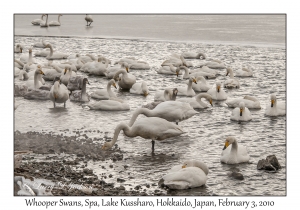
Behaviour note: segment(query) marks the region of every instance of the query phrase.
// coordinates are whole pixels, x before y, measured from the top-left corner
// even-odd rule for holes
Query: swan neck
[[[121,124],[120,122],[119,126],[118,124],[115,130],[113,139],[110,143],[112,148],[112,146],[116,143],[118,137],[121,130],[125,131],[123,132],[127,131],[127,134],[129,130],[130,132],[130,130],[129,126],[122,122]]]
[[[110,96],[114,94],[113,93],[111,89],[111,83],[110,81],[107,85],[107,92],[108,92]]]
[[[83,82],[81,91],[82,95],[86,94],[86,82]]]
[[[231,152],[233,152],[237,153],[238,147],[238,143],[237,145],[236,139],[232,144]]]
[[[60,15],[58,15],[58,21],[60,24]]]
[[[192,82],[194,81],[189,80],[188,85],[187,91],[191,91],[192,89]]]
[[[135,122],[139,114],[143,114],[148,117],[154,117],[154,115],[153,110],[150,110],[146,108],[140,108],[138,109],[134,112],[128,125],[131,127]]]
[[[185,72],[183,78],[189,77],[189,69],[185,67],[183,67],[183,68]]]
[[[14,61],[23,67],[24,67],[24,63],[23,63],[20,61],[15,59]]]

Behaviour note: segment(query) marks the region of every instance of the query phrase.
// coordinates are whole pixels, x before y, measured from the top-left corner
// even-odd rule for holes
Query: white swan
[[[176,100],[178,101],[185,102],[190,104],[194,109],[201,109],[208,108],[208,105],[202,101],[200,100],[203,98],[207,99],[209,103],[210,103],[212,107],[213,106],[212,101],[212,99],[210,95],[206,93],[201,93],[192,98],[180,98]]]
[[[130,92],[130,93],[142,95],[147,96],[149,93],[147,85],[145,81],[140,82],[142,83],[136,83],[131,87]]]
[[[113,140],[110,142],[106,142],[102,147],[103,150],[107,150],[113,147],[113,146],[116,142],[119,134],[122,129],[124,133],[124,134],[129,137],[134,137],[139,136],[145,139],[152,139],[152,152],[154,152],[154,148],[155,140],[159,140],[158,141],[177,136],[181,135],[184,132],[180,126],[174,124],[169,122],[164,119],[157,117],[148,117],[146,118],[141,118],[135,122],[132,126],[129,126],[125,123],[120,123],[116,128],[114,134]]]
[[[230,100],[225,103],[229,106],[227,107],[231,107],[233,108],[238,107],[240,102],[244,102],[245,106],[249,109],[259,109],[261,108],[260,103],[256,97],[250,96],[246,96],[243,98],[239,98]]]
[[[224,83],[224,87],[229,88],[239,88],[240,86],[240,84],[238,80],[234,78],[233,71],[231,68],[227,68],[226,71],[227,71],[226,73],[226,77],[229,73],[230,75],[230,79],[227,79]]]
[[[113,111],[125,111],[130,110],[129,104],[115,100],[100,100],[102,101],[95,102],[91,104],[86,104],[82,106],[86,106],[93,110]]]
[[[63,73],[62,69],[59,68],[55,66],[52,67],[54,68],[43,68],[44,75],[43,78],[48,81],[53,81],[55,77],[62,77],[60,76],[64,74]]]
[[[107,100],[111,98],[116,98],[116,96],[114,92],[112,92],[111,87],[111,86],[115,86],[113,87],[117,88],[116,85],[116,84],[114,79],[111,79],[108,83],[106,89],[101,89],[97,90],[91,94],[91,97],[94,98],[102,100]]]
[[[176,74],[176,69],[178,69],[171,64],[168,65],[164,66],[162,66],[157,70],[155,71],[159,74],[169,74],[173,75]]]
[[[209,85],[203,76],[200,76],[196,77],[196,79],[197,85],[196,83],[192,83],[192,88],[194,91],[201,92],[207,92],[211,87],[211,85]],[[187,82],[188,84],[188,81]]]
[[[129,90],[133,85],[134,84],[136,83],[136,77],[133,75],[126,72],[128,71],[124,70],[120,70],[116,72],[113,78],[114,78],[115,81],[118,81],[118,84],[120,88]],[[119,75],[122,74],[122,76]]]
[[[40,51],[35,52],[35,55],[34,53],[35,57],[47,57],[50,53],[50,49],[48,48],[46,49],[44,49]],[[45,47],[45,45],[42,47],[40,48],[43,48]]]
[[[183,87],[178,87],[178,89],[177,87],[178,91],[177,95],[189,96],[192,97],[190,96],[195,96],[195,92],[192,88],[192,83],[198,84],[197,83],[197,82],[195,78],[196,77],[191,76],[193,77],[190,77],[188,81],[188,85],[187,88]]]
[[[32,56],[32,49],[30,46],[29,50],[29,54],[27,55],[22,55],[20,58],[20,60],[22,63],[30,65],[35,63],[35,61]]]
[[[86,27],[87,26],[90,26],[93,21],[92,16],[93,15],[88,15],[86,14],[85,20],[87,23]],[[88,23],[89,23],[89,24],[88,25]]]
[[[49,48],[50,50],[50,54],[45,58],[49,60],[61,59],[65,59],[69,56],[67,54],[58,52],[54,52],[53,49],[52,45],[48,43],[48,44],[45,45],[45,48]]]
[[[271,94],[270,98],[271,100],[271,104],[266,106],[266,109],[265,114],[269,116],[275,116],[286,115],[286,106],[284,102],[278,102],[276,98],[276,96],[275,94]]]
[[[184,73],[182,78],[185,79],[190,78],[191,76],[195,77],[202,76],[207,78],[207,79],[211,78],[215,78],[217,76],[214,74],[203,71],[198,71],[190,74],[190,70],[187,67],[183,66],[179,66],[178,68],[177,66],[176,72],[177,78],[178,76],[180,71],[183,70],[186,72]]]
[[[225,100],[227,99],[227,95],[225,91],[222,89],[221,88],[221,84],[220,82],[216,82],[216,88],[212,88],[207,91],[207,93],[211,95],[214,100]]]
[[[158,91],[156,92],[154,97],[154,101],[168,101],[172,100],[174,101],[176,100],[177,92],[178,94],[178,89],[176,88],[172,89],[168,88],[163,91]]]
[[[26,85],[30,91],[31,88],[32,89],[39,89],[43,84],[42,75],[45,75],[43,71],[42,70],[41,66],[37,66],[39,67],[34,71],[34,79],[32,80],[28,80],[26,84]]]
[[[244,102],[240,102],[239,105],[239,107],[236,107],[236,108],[232,110],[232,114],[230,118],[231,120],[240,121],[250,121],[252,118],[251,113],[247,107],[246,108]]]
[[[58,16],[58,21],[53,21],[49,22],[49,26],[60,26],[61,25],[60,20],[60,16],[64,16],[60,14]]]
[[[70,101],[73,101],[86,102],[90,101],[90,97],[86,92],[86,84],[90,84],[87,78],[84,78],[82,82],[82,88],[81,90],[77,90],[73,91],[72,92],[70,95]]]
[[[226,67],[221,61],[217,60],[213,60],[213,61],[206,62],[200,65],[200,67],[206,66],[213,69],[225,69]]]
[[[214,78],[218,73],[219,75],[219,71],[212,69],[206,66],[202,66],[204,67],[193,69],[194,70],[190,70],[190,74],[196,73],[199,72],[204,72],[214,75]]]
[[[22,53],[23,49],[23,46],[21,44],[17,44],[14,51],[16,53]]]
[[[38,25],[38,27],[43,20],[44,22],[43,17],[45,16],[44,13],[41,17],[41,19],[35,19],[30,22],[34,25]]]
[[[138,108],[133,114],[128,124],[130,127],[134,123],[138,116],[138,115],[143,114],[148,117],[158,117],[162,118],[171,122],[176,122],[176,124],[181,121],[188,119],[198,113],[198,112],[193,109],[190,105],[191,104],[183,102],[175,101],[166,101],[159,104],[152,110],[150,110],[146,108]]]
[[[225,143],[225,145],[222,152],[220,161],[227,164],[235,164],[239,163],[248,162],[250,158],[250,157],[248,154],[247,148],[245,146],[239,145],[238,146],[237,141],[235,137],[227,137]]]
[[[206,55],[203,53],[187,52],[180,54],[186,59],[199,59],[203,60],[201,59],[206,59]]]
[[[108,64],[108,59],[104,65],[99,57],[98,60],[99,61],[92,61],[84,64],[79,70],[90,74],[101,76],[105,76],[107,69],[109,65]]]
[[[48,19],[48,14],[45,14],[46,18],[46,21],[41,21],[40,23],[40,27],[48,27],[48,21],[47,23]]]
[[[190,62],[187,62],[182,55],[178,55],[174,53],[168,58],[168,59],[161,64],[161,66],[169,66],[171,64],[174,66],[178,67],[181,66],[191,67],[194,65]]]
[[[207,180],[207,177],[209,170],[206,164],[200,161],[196,160],[188,160],[183,163],[183,165],[175,166],[170,170],[168,174],[162,177],[163,181],[164,181],[164,185],[168,186],[171,189],[177,189],[179,190],[192,188],[199,187],[205,184]]]
[[[63,76],[62,74],[60,78],[60,79],[62,83],[66,86],[67,86],[71,77],[72,76],[76,76],[76,73],[75,75],[73,74],[72,73],[72,69],[70,67],[66,66],[65,69]]]
[[[236,76],[241,77],[249,77],[253,76],[253,72],[251,68],[249,67],[247,68],[243,68],[236,71]]]
[[[46,43],[44,39],[40,39],[42,40],[39,42],[34,43],[33,47],[40,48],[44,48],[47,43],[47,41]],[[35,53],[35,56],[38,56],[40,56],[36,54],[38,53]],[[48,48],[47,50],[49,50]],[[45,55],[44,57],[46,57]]]
[[[112,66],[108,67],[105,73],[105,74],[108,79],[112,79],[117,71],[120,71],[118,70],[125,69],[128,73],[129,69],[129,64],[126,62],[117,62],[119,63],[114,66]]]
[[[18,77],[19,77],[19,80],[21,80],[25,81],[29,79],[29,77],[26,71],[24,70],[20,70]]]
[[[54,107],[54,108],[56,107],[56,103],[64,103],[64,108],[66,108],[66,102],[69,98],[69,92],[65,85],[60,83],[59,81],[55,81],[54,85],[51,87],[50,94],[50,100],[53,101]]]

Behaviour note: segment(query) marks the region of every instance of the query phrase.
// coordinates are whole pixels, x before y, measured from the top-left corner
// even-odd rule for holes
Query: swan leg
[[[156,141],[152,140],[152,152],[154,152],[154,148],[155,142]]]
[[[54,109],[55,107],[55,101],[54,103]]]
[[[90,22],[89,26],[90,26],[92,22]]]
[[[64,108],[66,108],[66,102],[64,102]]]

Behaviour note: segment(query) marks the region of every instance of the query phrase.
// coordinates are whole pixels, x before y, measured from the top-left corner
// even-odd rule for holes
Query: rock
[[[125,190],[125,188],[122,184],[119,188],[119,190]]]
[[[113,177],[112,173],[111,175],[110,173],[109,178]]]
[[[92,193],[92,189],[84,187],[80,190],[87,195],[91,195]]]
[[[145,186],[148,188],[150,188],[150,185],[148,184]]]
[[[117,182],[125,182],[125,180],[121,178],[117,178]]]
[[[140,185],[136,185],[138,186],[134,186],[136,187],[133,189],[138,190],[142,187]]]
[[[229,174],[229,177],[231,177],[235,179],[242,180],[244,180],[244,178],[243,174],[242,174],[238,172],[231,172],[233,173]]]
[[[257,169],[259,170],[276,171],[282,168],[281,167],[281,166],[278,161],[275,155],[270,155],[265,159],[259,160],[257,165]]]

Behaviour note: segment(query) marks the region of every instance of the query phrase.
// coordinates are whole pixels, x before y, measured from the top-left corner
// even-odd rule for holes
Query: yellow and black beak
[[[240,116],[242,116],[243,109],[241,107],[240,110]]]
[[[111,84],[117,89],[116,84],[115,83]]]
[[[217,87],[217,92],[220,92],[220,86]]]
[[[41,70],[40,69],[40,74],[45,75],[43,71]]]
[[[197,82],[194,78],[193,81],[196,85],[197,83]]]
[[[213,106],[212,99],[209,99],[209,104],[210,102],[211,106]]]
[[[223,150],[224,150],[229,146],[229,142],[227,141],[226,140]]]
[[[23,50],[21,46],[20,51],[22,54],[22,50]]]
[[[148,94],[148,92],[145,92],[144,94],[145,98]]]
[[[183,165],[182,168],[186,168],[186,165]]]
[[[65,75],[67,71],[67,70],[65,67],[64,74]]]
[[[126,68],[127,74],[129,71],[128,67],[127,66]]]
[[[271,107],[273,107],[274,106],[274,102],[276,101],[272,100],[271,101]]]

